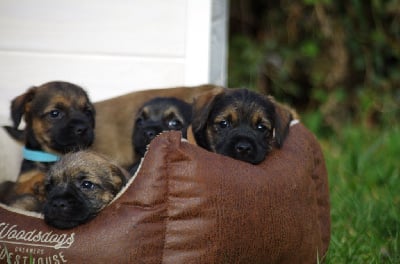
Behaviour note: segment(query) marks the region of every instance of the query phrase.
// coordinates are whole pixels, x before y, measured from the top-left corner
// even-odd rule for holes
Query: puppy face
[[[178,99],[171,97],[162,97],[158,98],[155,98],[145,103],[139,110],[135,120],[135,125],[132,137],[132,141],[134,146],[135,152],[143,157],[146,150],[146,146],[150,143],[153,138],[163,131],[174,130],[181,130],[185,138],[186,136],[186,129],[190,122],[191,116],[191,105]]]
[[[215,95],[209,96],[206,98],[200,98],[195,105],[195,110],[192,125],[193,132],[197,143],[201,146],[211,151],[225,155],[240,160],[254,164],[260,163],[271,150],[275,142],[279,148],[286,132],[281,133],[281,124],[274,103],[266,97],[256,93],[243,89],[226,89]]]
[[[93,152],[87,151],[78,151],[78,152],[67,154],[58,162],[51,167],[46,177],[46,181],[45,185],[46,191],[46,199],[43,209],[44,216],[46,223],[57,228],[64,229],[70,228],[86,222],[94,217],[103,208],[112,201],[115,196],[126,183],[127,177],[127,172],[112,163],[107,159]]]
[[[70,83],[64,82],[51,82],[40,86],[31,88],[25,93],[17,97],[12,101],[11,108],[11,114],[14,125],[11,127],[5,127],[9,134],[16,139],[24,142],[28,148],[45,150],[45,151],[62,154],[90,146],[94,139],[94,119],[95,111],[85,91],[80,87]],[[23,131],[17,130],[23,116],[27,127]]]

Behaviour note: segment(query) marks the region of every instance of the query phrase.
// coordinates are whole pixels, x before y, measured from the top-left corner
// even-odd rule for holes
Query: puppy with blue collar
[[[49,168],[65,154],[87,148],[92,145],[94,140],[95,112],[94,107],[84,89],[74,84],[60,81],[52,81],[36,87],[31,87],[24,93],[13,99],[11,103],[11,118],[14,126],[7,126],[3,127],[12,138],[23,143],[23,158],[17,180],[10,189],[10,183],[2,183],[8,187],[0,197],[0,202],[22,209],[33,211],[40,211],[39,205],[44,199],[44,181],[45,175]],[[26,127],[22,130],[18,128],[23,119]],[[0,190],[7,188],[0,186]]]

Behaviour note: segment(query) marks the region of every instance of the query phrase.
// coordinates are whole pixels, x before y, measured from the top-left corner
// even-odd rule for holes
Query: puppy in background
[[[159,134],[164,131],[173,130],[178,130],[182,131],[182,135],[186,138],[186,130],[191,121],[192,109],[192,105],[173,97],[157,97],[146,102],[139,110],[135,118],[134,127],[132,135],[132,143],[134,151],[140,158],[143,157],[147,149],[148,144]],[[129,169],[130,173],[134,174],[140,161],[138,159]]]
[[[85,150],[67,154],[62,157],[61,160],[54,164],[47,173],[45,182],[46,198],[43,208],[44,219],[47,224],[60,229],[68,229],[87,222],[96,216],[98,212],[110,203],[126,183],[129,177],[129,173],[112,162],[107,158],[101,155],[91,151]]]
[[[207,150],[211,151],[253,164],[257,164],[263,161],[268,153],[275,147],[281,148],[288,132],[290,121],[295,118],[295,112],[274,101],[271,97],[264,96],[246,89],[221,89],[215,92],[206,93],[195,100],[193,118],[191,127],[196,143]]]
[[[104,100],[95,102],[94,105],[96,109],[96,137],[91,149],[107,155],[117,162],[121,166],[127,168],[140,159],[132,147],[131,143],[127,144],[127,139],[131,139],[134,127],[135,127],[134,121],[140,107],[146,102],[156,97],[172,97],[177,98],[186,102],[192,103],[194,97],[201,93],[216,89],[220,86],[212,85],[200,85],[198,86],[165,87],[156,89],[136,91],[125,94]]]
[[[1,202],[26,210],[41,210],[33,206],[32,199],[44,200],[44,176],[50,166],[66,153],[86,148],[92,144],[94,139],[95,113],[94,107],[84,89],[72,83],[58,81],[54,81],[29,89],[11,101],[11,116],[14,126],[4,126],[4,128],[12,138],[23,144],[23,159],[19,175],[11,190],[1,197]],[[18,128],[23,118],[25,122],[25,127],[22,131]],[[11,183],[4,183],[5,186]]]

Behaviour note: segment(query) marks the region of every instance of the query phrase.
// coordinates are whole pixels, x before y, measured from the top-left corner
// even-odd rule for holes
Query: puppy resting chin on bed
[[[45,187],[46,191],[46,200],[43,207],[44,218],[46,223],[57,228],[64,229],[68,229],[87,222],[98,214],[100,210],[110,203],[126,183],[129,176],[128,172],[114,164],[106,158],[94,152],[88,151],[81,151],[65,155],[62,159],[52,166],[47,174]]]
[[[192,130],[197,144],[202,147],[208,150],[240,160],[254,164],[258,164],[264,160],[266,156],[274,147],[281,148],[283,144],[289,129],[290,122],[296,114],[290,109],[276,102],[270,97],[244,89],[221,89],[216,92],[213,91],[202,95],[196,98],[193,111]]]

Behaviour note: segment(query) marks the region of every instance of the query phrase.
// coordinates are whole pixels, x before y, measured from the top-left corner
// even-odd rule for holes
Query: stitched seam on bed
[[[170,138],[168,138],[168,144],[169,145],[165,146],[166,151],[164,154],[163,160],[165,164],[165,168],[163,171],[166,183],[166,187],[165,194],[167,198],[165,201],[166,211],[164,221],[164,229],[163,244],[163,248],[161,258],[161,263],[165,263],[166,240],[168,225],[170,217],[170,212],[169,214],[170,207],[170,203],[169,199],[170,195],[170,186],[169,188],[170,181],[169,177],[170,165],[170,160],[168,157],[167,153],[169,153],[171,147],[170,147],[172,142]]]

